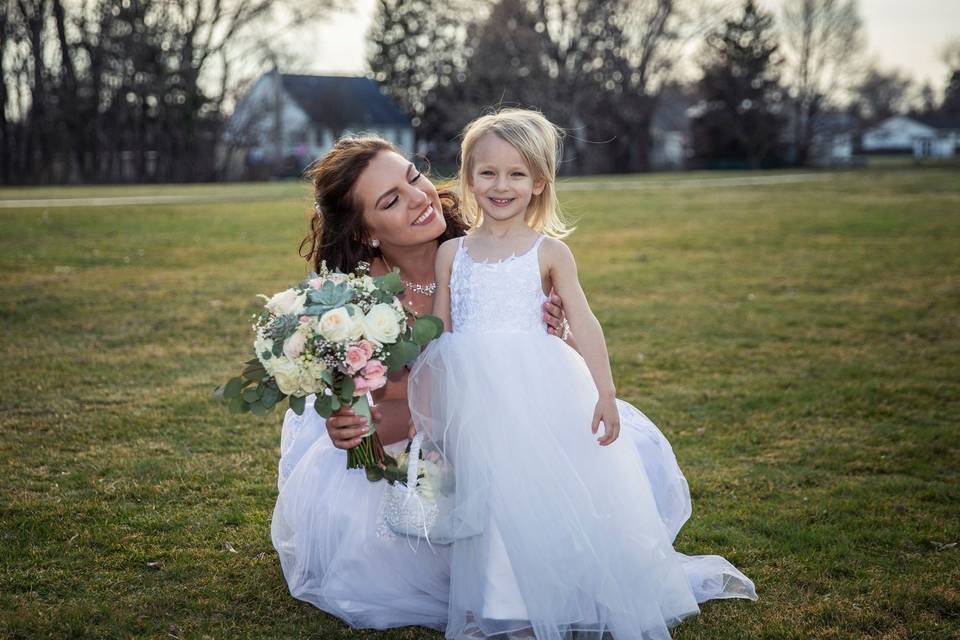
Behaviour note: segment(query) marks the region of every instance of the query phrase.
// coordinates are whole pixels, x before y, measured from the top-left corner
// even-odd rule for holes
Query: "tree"
[[[373,77],[410,117],[419,134],[429,134],[423,126],[423,117],[428,108],[429,96],[437,87],[448,87],[453,83],[463,81],[466,64],[471,54],[471,49],[467,42],[467,30],[475,19],[477,9],[463,0],[444,2],[437,0],[378,0],[376,13],[368,35],[368,60]]]
[[[865,126],[870,126],[893,115],[905,112],[912,82],[909,77],[895,70],[885,72],[875,67],[871,67],[860,82],[854,87],[853,104],[860,120]]]
[[[952,118],[960,118],[960,37],[948,43],[941,51],[941,58],[947,67],[949,76],[942,100],[939,109],[940,114]]]
[[[862,30],[856,0],[787,0],[783,6],[781,24],[786,62],[787,82],[794,104],[794,136],[797,147],[797,160],[801,165],[806,163],[819,115],[831,102],[839,91],[850,79],[863,48]]]
[[[704,111],[694,121],[694,136],[695,152],[701,160],[720,161],[744,159],[755,169],[775,161],[784,123],[782,108],[783,93],[779,84],[779,65],[778,46],[772,33],[773,21],[772,16],[760,10],[753,0],[745,0],[741,17],[726,20],[722,28],[708,35],[700,90],[704,101]]]

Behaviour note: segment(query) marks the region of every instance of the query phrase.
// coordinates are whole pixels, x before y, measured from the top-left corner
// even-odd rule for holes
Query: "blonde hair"
[[[538,111],[518,108],[504,108],[469,122],[464,129],[460,152],[460,170],[458,179],[461,197],[461,213],[471,228],[475,228],[482,222],[482,211],[470,188],[470,180],[474,165],[473,152],[478,141],[486,134],[492,133],[511,145],[519,152],[534,181],[541,181],[546,185],[540,195],[533,195],[525,215],[526,224],[536,231],[555,238],[562,238],[570,234],[574,229],[561,213],[555,187],[558,160],[562,155],[562,130],[552,123]]]

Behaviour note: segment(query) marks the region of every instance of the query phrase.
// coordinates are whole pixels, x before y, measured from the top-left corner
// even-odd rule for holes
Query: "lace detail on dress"
[[[519,331],[545,332],[546,325],[542,318],[542,305],[547,298],[542,289],[538,250],[544,236],[539,236],[528,251],[519,255],[514,255],[499,261],[481,262],[471,258],[461,236],[452,266],[450,284],[451,294],[451,319],[454,332],[474,331],[485,332]]]

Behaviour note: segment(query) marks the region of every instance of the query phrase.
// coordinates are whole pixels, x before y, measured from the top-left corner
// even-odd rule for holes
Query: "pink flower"
[[[302,324],[306,324],[310,322],[311,321],[311,317],[307,315],[301,315],[299,318],[299,323]]]
[[[367,379],[359,375],[353,378],[355,386],[353,394],[356,397],[362,396],[367,392],[372,390]]]
[[[386,376],[377,376],[379,377],[371,378],[367,379],[368,390],[373,391],[381,388],[386,385],[387,381]]]
[[[365,354],[365,350],[358,345],[348,347],[345,357],[346,364],[348,365],[350,373],[355,373],[363,368],[367,363],[369,356]]]
[[[322,287],[323,279],[319,277],[308,280],[308,284],[313,288],[318,290]]]
[[[362,368],[362,375],[368,379],[372,379],[386,376],[386,368],[380,360],[371,360]]]
[[[365,339],[360,341],[355,345],[359,348],[364,352],[365,357],[365,361],[370,360],[373,354],[374,350],[374,345]]]

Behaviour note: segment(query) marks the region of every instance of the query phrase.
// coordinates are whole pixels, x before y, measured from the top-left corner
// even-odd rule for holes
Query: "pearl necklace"
[[[427,284],[414,283],[404,279],[401,277],[401,281],[405,287],[417,293],[427,296],[434,296],[437,286],[436,280]],[[381,253],[381,257],[388,271],[392,271],[393,267],[386,261],[385,257]]]

